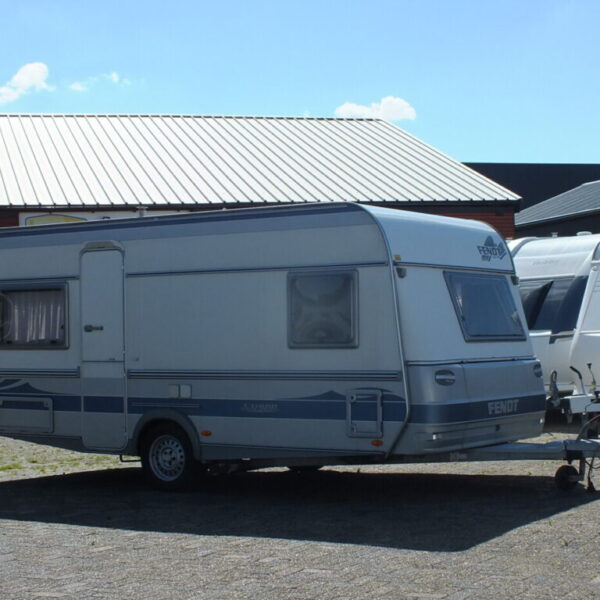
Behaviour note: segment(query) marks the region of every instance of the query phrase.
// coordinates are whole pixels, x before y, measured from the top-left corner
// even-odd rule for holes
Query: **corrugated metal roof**
[[[173,115],[54,115],[0,114],[0,207],[68,207],[229,205],[239,203],[273,203],[346,201],[369,202],[426,202],[517,201],[518,196],[389,123],[381,120],[247,117],[212,117]]]
[[[555,196],[528,208],[515,215],[515,221],[517,226],[575,216],[581,214],[600,211],[600,181],[594,181],[583,184],[578,187]]]

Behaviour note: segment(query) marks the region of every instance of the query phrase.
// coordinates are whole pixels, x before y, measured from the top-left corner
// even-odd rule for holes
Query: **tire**
[[[569,491],[575,488],[579,481],[579,474],[576,468],[570,465],[563,465],[555,472],[555,483],[558,489],[565,491]]]
[[[195,478],[197,470],[197,464],[194,458],[191,443],[186,433],[177,425],[173,423],[163,423],[153,427],[144,435],[141,447],[142,466],[146,480],[152,486],[163,490],[178,491],[189,489]]]

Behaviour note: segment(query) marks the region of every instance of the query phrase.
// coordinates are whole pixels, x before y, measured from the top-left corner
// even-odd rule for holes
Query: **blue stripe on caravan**
[[[9,400],[3,400],[0,406],[5,409],[37,410],[50,410],[50,408],[47,404],[42,401],[28,400],[29,401]]]
[[[346,420],[346,399],[324,400],[319,401],[304,399],[266,401],[262,400],[216,399],[208,399],[184,401],[177,399],[168,400],[161,398],[152,399],[130,398],[128,405],[130,414],[143,414],[152,410],[163,408],[171,408],[182,411],[189,415],[213,417],[232,417],[298,419]],[[406,413],[406,403],[397,396],[385,395],[383,406],[383,419],[389,421],[403,421]],[[374,420],[376,412],[374,402],[363,401],[354,403],[352,412],[354,420]]]
[[[55,411],[73,412],[81,412],[81,398],[78,396],[52,396],[53,403],[53,407]]]
[[[84,399],[84,412],[107,413],[124,413],[124,399],[121,397],[103,397],[89,396]]]
[[[43,400],[52,399],[52,407],[54,411],[71,412],[79,412],[81,409],[81,398],[78,396],[55,396],[49,393],[43,395]],[[0,394],[0,400],[4,397],[13,398],[17,396],[24,398],[30,398],[31,402],[39,404],[40,401],[35,402],[41,394],[31,395],[33,394],[14,394],[11,389],[1,393]],[[36,410],[35,406],[25,406],[23,402],[17,401],[19,408],[26,409],[30,408]],[[7,408],[7,401],[4,401],[3,406]]]
[[[189,400],[160,398],[129,398],[128,411],[132,414],[143,414],[152,410],[170,408],[195,416],[301,419],[345,420],[347,415],[345,398],[319,399],[291,399],[267,401],[260,400],[218,399]],[[536,395],[527,397],[452,404],[411,404],[410,422],[418,424],[444,424],[483,420],[529,413],[543,413],[545,409],[545,395]],[[110,413],[124,413],[124,399],[120,397],[95,397],[85,397],[85,412]],[[398,396],[386,394],[383,400],[383,420],[387,422],[402,421],[406,418],[406,402]],[[81,410],[81,399],[76,396],[48,396],[52,399],[54,411],[76,412]],[[374,420],[376,416],[374,401],[359,401],[352,405],[352,420]],[[6,400],[3,408],[16,408],[24,410],[40,410],[44,405],[32,397],[28,402]]]
[[[7,388],[21,381],[21,379],[3,379],[0,383],[0,389]]]
[[[528,413],[545,411],[545,396],[541,394],[522,398],[512,398],[496,400],[488,400],[477,402],[467,402],[455,404],[443,404],[439,405],[431,404],[411,404],[411,414],[409,422],[427,424],[447,423],[482,420]]]

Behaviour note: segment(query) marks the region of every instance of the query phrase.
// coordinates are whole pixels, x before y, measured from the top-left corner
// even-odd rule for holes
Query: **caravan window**
[[[63,287],[58,289],[42,289],[0,290],[0,347],[66,347],[65,322],[65,291]]]
[[[460,272],[448,272],[444,273],[446,280],[464,336],[466,341],[484,341],[525,339],[525,332],[519,316],[518,311],[505,276]]]
[[[552,280],[551,279],[528,281],[521,281],[520,290],[528,325],[531,330],[550,330],[554,333],[565,331],[571,331],[576,325],[588,277],[569,277]]]
[[[291,348],[344,348],[357,346],[356,288],[357,272],[334,272],[308,273],[304,272],[288,275],[288,343]]]

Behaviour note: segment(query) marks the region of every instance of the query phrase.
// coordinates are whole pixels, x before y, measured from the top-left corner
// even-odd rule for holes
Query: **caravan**
[[[595,376],[600,377],[600,281],[598,277],[600,264],[600,235],[582,234],[576,236],[544,238],[524,238],[510,243],[520,284],[521,294],[535,352],[543,366],[549,409],[559,408],[570,418],[572,414],[600,412],[598,381]]]
[[[408,460],[531,437],[541,432],[545,403],[540,365],[533,355],[518,294],[511,256],[499,235],[486,224],[346,203],[248,209],[0,230],[0,435],[78,450],[140,456],[149,481],[167,489],[186,485],[199,469],[257,468],[276,465],[297,467]]]

